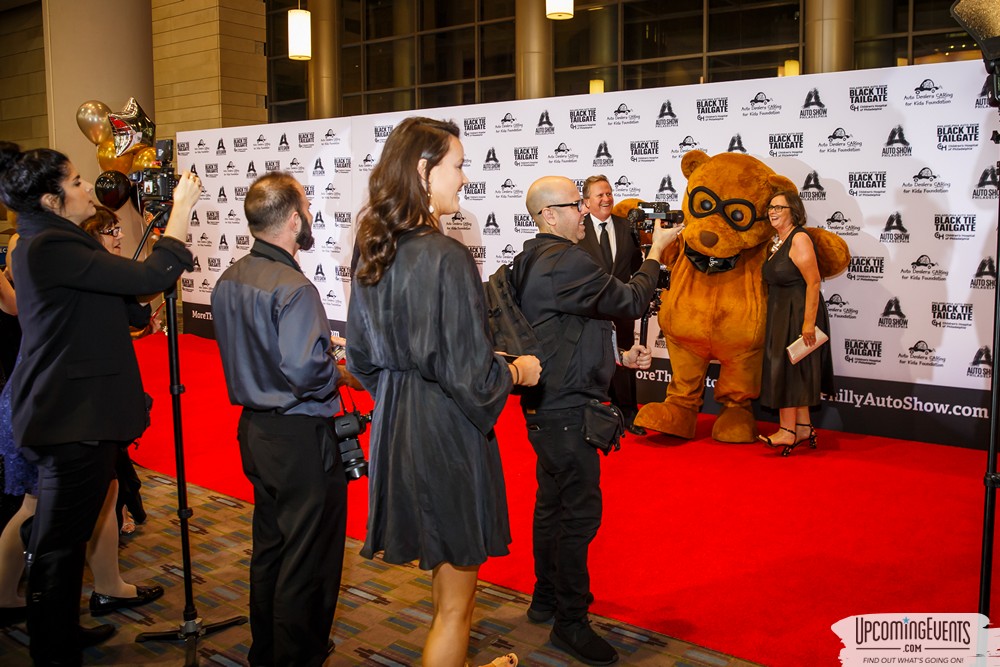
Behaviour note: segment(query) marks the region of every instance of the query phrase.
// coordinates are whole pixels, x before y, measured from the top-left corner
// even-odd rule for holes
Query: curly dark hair
[[[357,244],[359,255],[355,277],[361,284],[370,286],[378,283],[395,258],[398,239],[406,232],[423,227],[423,234],[438,231],[437,223],[430,210],[426,181],[427,175],[445,156],[449,150],[451,137],[460,138],[459,128],[453,122],[441,121],[424,117],[412,117],[404,120],[390,133],[379,161],[369,178],[369,199],[359,216]],[[417,164],[421,159],[426,159],[426,172],[422,175],[418,173]]]
[[[100,242],[102,233],[116,226],[119,222],[117,215],[110,209],[101,205],[95,205],[95,214],[90,217],[81,224],[81,229],[89,234],[94,238]]]
[[[61,184],[68,172],[69,159],[62,153],[49,149],[36,149],[21,153],[19,145],[6,141],[0,141],[0,199],[8,208],[20,213],[42,211],[41,197],[46,194],[57,195],[61,207],[64,203],[65,193]]]

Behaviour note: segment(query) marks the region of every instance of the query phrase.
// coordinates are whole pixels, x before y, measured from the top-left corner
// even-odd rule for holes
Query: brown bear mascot
[[[689,151],[682,160],[682,172],[689,181],[682,207],[686,221],[681,240],[660,258],[671,272],[670,289],[664,292],[658,321],[665,337],[673,374],[664,402],[645,404],[635,419],[636,425],[683,438],[693,438],[709,363],[718,359],[721,369],[713,394],[722,407],[711,432],[714,439],[724,442],[753,443],[758,432],[750,403],[760,392],[767,298],[761,271],[766,258],[767,243],[775,233],[765,212],[772,195],[781,190],[798,191],[793,183],[754,157],[738,153],[725,153],[710,157],[702,151]],[[812,227],[806,228],[816,247],[821,276],[827,277],[843,271],[851,259],[845,242],[836,234]]]

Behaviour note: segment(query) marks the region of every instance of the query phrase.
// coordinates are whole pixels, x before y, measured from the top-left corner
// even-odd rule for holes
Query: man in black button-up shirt
[[[312,246],[310,206],[301,185],[287,173],[270,173],[253,182],[245,200],[246,217],[255,242],[251,252],[223,273],[212,295],[213,318],[231,402],[244,407],[239,423],[238,435],[244,471],[254,488],[253,551],[250,568],[250,613],[252,644],[248,657],[250,665],[319,666],[324,662],[340,585],[346,531],[346,479],[329,419],[339,410],[338,371],[330,350],[330,328],[317,289],[301,272],[293,253]]]

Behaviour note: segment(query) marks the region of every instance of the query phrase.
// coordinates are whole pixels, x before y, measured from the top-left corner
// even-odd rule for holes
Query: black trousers
[[[78,443],[22,449],[24,457],[39,468],[38,500],[28,548],[28,631],[31,638],[30,652],[35,665],[80,665],[82,657],[77,639],[83,570],[87,542],[90,538],[107,494],[118,452],[124,443],[103,441],[96,443]]]
[[[538,486],[533,522],[533,548],[536,580],[532,603],[541,607],[555,607],[555,625],[570,627],[585,622],[588,609],[587,597],[590,590],[588,563],[589,546],[596,534],[601,522],[602,504],[599,455],[596,449],[585,442],[581,433],[582,407],[563,410],[541,411],[525,415],[529,440],[537,455],[536,475]]]
[[[627,425],[632,423],[638,411],[636,393],[636,379],[635,370],[624,366],[616,366],[609,390],[609,396],[612,403],[619,407]]]
[[[239,422],[238,435],[244,471],[254,488],[253,547],[250,568],[250,618],[252,642],[248,657],[251,667],[317,667],[324,662],[338,598],[343,565],[347,513],[346,478],[329,422],[322,418],[254,412],[244,409]],[[326,470],[324,460],[331,466]]]

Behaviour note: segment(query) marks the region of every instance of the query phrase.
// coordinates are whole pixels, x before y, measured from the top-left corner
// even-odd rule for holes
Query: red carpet
[[[594,612],[771,666],[838,665],[839,641],[829,626],[849,615],[889,612],[975,612],[978,602],[985,452],[827,431],[820,432],[818,451],[802,450],[785,459],[759,445],[723,445],[710,439],[711,417],[702,417],[695,440],[688,442],[662,436],[626,439],[621,450],[603,461],[604,523],[590,553]],[[188,481],[248,500],[251,489],[242,474],[235,436],[238,411],[228,403],[215,342],[184,334],[181,338],[181,379],[187,390],[182,401]],[[510,556],[491,560],[480,570],[483,579],[526,592],[533,583],[530,527],[534,490],[534,460],[516,402],[510,402],[499,423],[514,541]],[[146,389],[155,397],[152,423],[134,459],[142,465],[169,474],[175,473],[165,335],[155,335],[136,342]],[[349,535],[363,539],[366,514],[366,481],[350,484]],[[993,586],[994,616],[1000,618],[1000,585]],[[354,395],[363,410],[371,409],[367,395]]]

